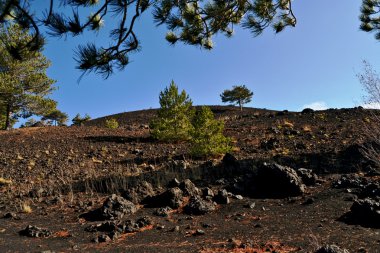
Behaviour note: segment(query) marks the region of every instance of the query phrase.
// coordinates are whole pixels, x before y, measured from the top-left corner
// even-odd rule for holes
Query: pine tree
[[[11,24],[7,27],[2,24],[0,28],[0,107],[4,120],[3,129],[8,129],[12,126],[12,121],[16,120],[21,117],[27,118],[32,115],[42,115],[56,107],[56,102],[46,97],[55,89],[52,85],[56,82],[46,75],[46,69],[50,66],[50,62],[45,58],[41,52],[29,51],[25,49],[22,53],[24,56],[23,60],[15,59],[9,52],[15,45],[22,44],[27,44],[31,37],[27,32],[22,30],[20,26]]]
[[[245,85],[242,85],[238,86],[233,86],[233,89],[229,90],[224,90],[222,94],[220,95],[223,103],[227,103],[228,102],[239,105],[241,111],[242,109],[244,104],[251,102],[253,94]]]
[[[66,123],[68,119],[68,115],[66,113],[62,112],[61,111],[57,109],[53,109],[53,110],[49,112],[42,117],[42,120],[50,120],[54,122],[54,125],[62,126]]]
[[[88,121],[91,120],[91,117],[87,114],[86,113],[84,117],[81,117],[79,113],[72,119],[72,122],[75,127],[76,126],[83,126],[83,123]]]
[[[178,92],[178,88],[176,84],[172,81],[170,85],[164,89],[164,91],[160,92],[159,98],[160,106],[157,119],[153,120],[150,125],[151,129],[151,134],[153,138],[164,141],[184,141],[190,139],[190,132],[192,129],[191,121],[194,111],[192,108],[192,101],[183,89],[181,93]]]
[[[80,35],[88,31],[97,33],[108,19],[116,20],[114,27],[109,27],[109,46],[102,47],[92,43],[79,46],[76,54],[77,68],[85,72],[90,71],[100,74],[106,78],[117,69],[122,69],[129,64],[129,54],[140,51],[140,43],[135,28],[140,19],[147,18],[147,15],[141,16],[146,11],[151,9],[153,13],[153,18],[157,25],[166,25],[168,30],[166,38],[169,43],[174,44],[179,42],[207,49],[213,49],[213,37],[219,33],[229,37],[233,36],[234,28],[240,26],[250,31],[256,36],[260,34],[267,28],[272,29],[277,33],[288,27],[294,27],[297,21],[293,11],[291,0],[209,0],[205,1],[183,0],[137,0],[133,1],[127,0],[109,0],[105,1],[93,0],[69,0],[63,1],[53,0],[47,1],[46,10],[36,9],[36,1],[24,0],[1,0],[0,5],[0,23],[17,22],[22,28],[31,29],[31,37],[27,43],[16,44],[8,51],[16,58],[21,60],[24,56],[23,52],[25,49],[38,51],[45,43],[43,31],[50,36],[63,37]],[[362,0],[367,3],[370,0]]]
[[[191,154],[197,157],[213,156],[223,154],[231,150],[230,139],[223,135],[224,126],[224,122],[220,120],[216,120],[210,108],[204,105],[199,111],[197,111],[193,120],[193,126],[194,128],[191,133]]]

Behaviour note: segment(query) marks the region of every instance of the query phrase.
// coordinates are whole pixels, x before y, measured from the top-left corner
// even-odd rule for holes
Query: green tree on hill
[[[241,85],[239,86],[233,86],[233,89],[229,90],[224,90],[222,94],[220,95],[223,103],[231,103],[239,105],[241,111],[242,109],[244,104],[251,102],[253,94],[245,85]]]
[[[72,122],[75,127],[76,126],[82,126],[84,122],[86,122],[92,119],[91,118],[88,114],[87,115],[86,113],[84,117],[81,117],[79,113],[72,119]]]
[[[219,155],[231,151],[230,139],[223,135],[224,126],[224,122],[220,120],[216,120],[210,108],[204,105],[200,110],[197,111],[192,123],[194,128],[191,132],[191,149],[190,151],[192,155],[199,157]]]
[[[190,139],[190,131],[192,130],[191,119],[194,114],[194,110],[192,107],[192,101],[183,89],[181,93],[178,92],[178,86],[172,80],[171,84],[162,91],[159,96],[160,108],[158,112],[158,118],[152,121],[150,125],[151,130],[151,134],[153,138],[164,141],[182,141]]]
[[[49,112],[42,117],[42,120],[50,120],[54,122],[54,125],[56,125],[60,126],[65,125],[68,119],[68,115],[66,113],[62,112],[61,111],[57,109],[53,109],[53,110]]]
[[[9,53],[10,49],[19,44],[26,44],[30,41],[31,37],[27,31],[22,30],[20,25],[12,25],[7,26],[1,25],[0,30],[0,111],[4,122],[2,126],[3,129],[9,129],[14,121],[21,117],[26,118],[32,115],[43,115],[56,107],[56,102],[46,97],[55,89],[52,85],[56,82],[47,76],[46,70],[51,64],[42,53],[38,51],[30,51],[26,49],[23,52],[24,57],[22,60],[16,59]]]

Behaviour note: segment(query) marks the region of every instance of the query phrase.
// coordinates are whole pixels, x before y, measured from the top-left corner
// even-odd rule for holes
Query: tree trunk
[[[239,101],[238,104],[239,102],[240,111],[242,111],[242,103],[240,99]]]
[[[11,108],[9,104],[7,104],[6,109],[6,118],[5,125],[3,130],[9,130],[10,124]]]

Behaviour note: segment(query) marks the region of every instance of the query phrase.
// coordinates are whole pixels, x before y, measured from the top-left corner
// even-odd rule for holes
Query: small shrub
[[[196,114],[193,120],[193,126],[194,128],[191,132],[191,149],[190,151],[192,155],[198,157],[213,156],[223,154],[227,152],[230,152],[232,148],[230,144],[231,140],[223,135],[224,126],[224,122],[219,120],[214,119],[214,115],[209,107],[202,107]]]
[[[105,121],[105,127],[111,129],[115,129],[119,127],[119,125],[116,119],[112,118],[110,119]]]

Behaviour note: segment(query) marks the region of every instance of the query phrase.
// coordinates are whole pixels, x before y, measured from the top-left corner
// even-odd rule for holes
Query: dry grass
[[[283,126],[286,127],[293,128],[294,126],[295,125],[291,122],[287,120],[284,120]]]
[[[0,186],[5,185],[7,185],[12,184],[12,180],[9,180],[2,177],[0,177]]]
[[[29,204],[24,203],[22,206],[22,212],[25,213],[32,213],[32,209]]]

